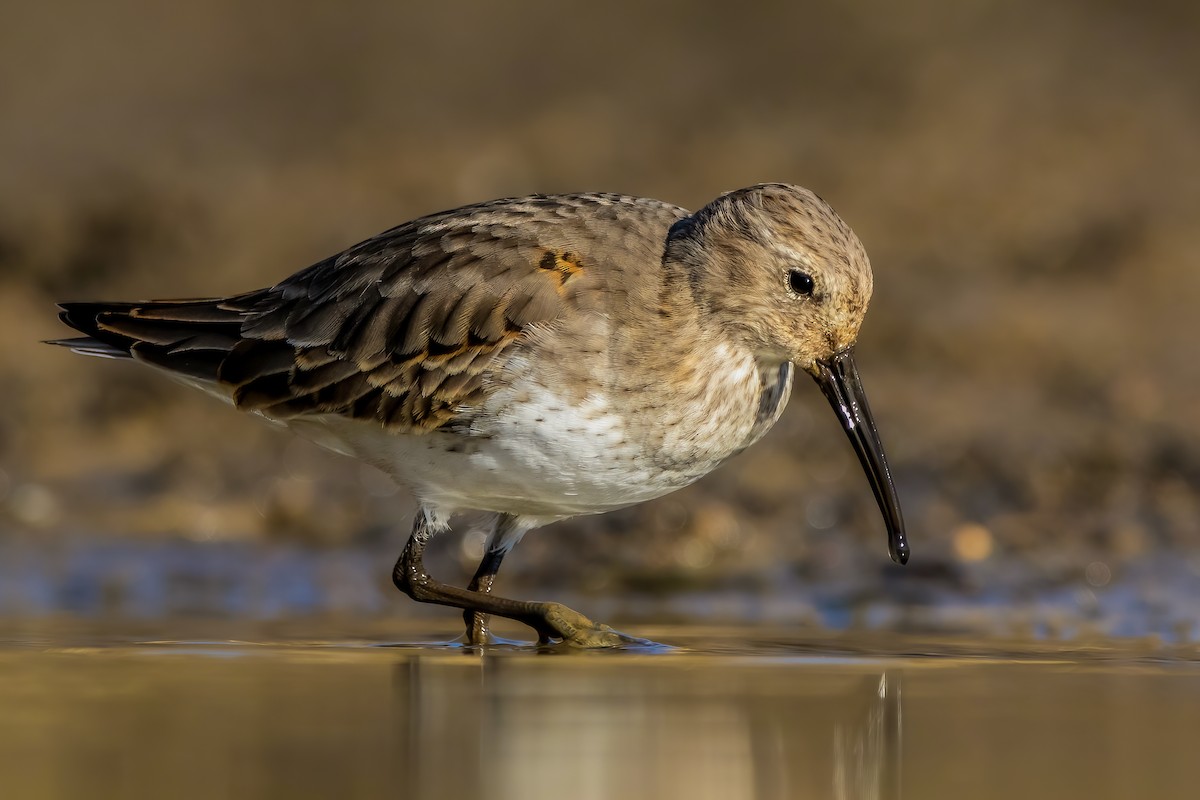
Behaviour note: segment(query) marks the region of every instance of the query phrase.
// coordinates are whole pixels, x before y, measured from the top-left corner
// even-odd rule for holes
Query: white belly
[[[764,427],[758,403],[762,392],[757,365],[748,357],[726,361],[727,369],[705,376],[703,384],[681,393],[594,392],[575,400],[533,378],[519,378],[496,391],[476,416],[469,433],[392,434],[372,423],[337,417],[303,417],[288,421],[292,429],[320,444],[372,463],[412,490],[419,500],[449,515],[460,510],[483,510],[538,518],[545,521],[611,510],[658,497],[694,482],[766,430],[786,401],[786,392]]]

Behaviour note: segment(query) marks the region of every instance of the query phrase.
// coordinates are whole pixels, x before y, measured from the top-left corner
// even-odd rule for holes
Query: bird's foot
[[[559,603],[547,603],[544,619],[547,629],[539,631],[541,643],[547,643],[554,638],[561,639],[563,643],[571,647],[586,649],[593,649],[653,645],[654,643],[616,631],[607,625],[595,623],[585,616]]]

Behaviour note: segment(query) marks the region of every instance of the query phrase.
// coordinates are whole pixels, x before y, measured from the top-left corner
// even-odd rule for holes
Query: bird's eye
[[[788,285],[791,291],[797,295],[804,296],[810,296],[814,288],[814,282],[812,277],[803,271],[796,269],[791,269],[788,275]]]

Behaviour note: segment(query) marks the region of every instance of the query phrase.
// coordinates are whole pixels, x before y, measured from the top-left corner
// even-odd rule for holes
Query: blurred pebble
[[[204,541],[209,541],[224,538],[222,534],[226,527],[226,521],[224,515],[220,509],[216,507],[200,508],[195,516],[192,531],[193,538]]]
[[[30,483],[19,485],[11,491],[7,503],[14,517],[20,522],[34,526],[46,526],[54,523],[58,518],[60,509],[58,501],[53,492],[43,485]]]
[[[1085,579],[1089,585],[1097,588],[1106,586],[1111,581],[1111,571],[1109,567],[1106,563],[1099,561],[1093,561],[1086,566],[1085,571]]]
[[[1149,544],[1149,537],[1145,528],[1141,524],[1134,522],[1129,522],[1121,525],[1113,531],[1110,547],[1116,555],[1123,559],[1128,559],[1141,555],[1146,551]]]
[[[677,560],[680,565],[689,569],[701,569],[708,566],[712,563],[714,555],[714,548],[710,542],[700,538],[695,538],[687,541],[680,548],[677,554]]]
[[[460,557],[469,565],[474,565],[483,559],[488,532],[480,527],[472,527],[459,541]]]
[[[702,502],[696,507],[685,539],[678,544],[674,552],[674,560],[678,565],[688,569],[703,569],[713,562],[718,548],[731,546],[738,541],[740,530],[737,514],[728,505],[718,502]]]
[[[739,539],[740,529],[738,513],[729,505],[719,502],[707,502],[699,505],[695,513],[692,526],[693,534],[698,539],[720,546],[734,545]]]
[[[993,536],[987,528],[977,523],[964,523],[956,528],[952,533],[952,544],[955,554],[960,560],[970,562],[981,561],[989,557],[993,549]]]
[[[830,498],[815,497],[806,504],[805,511],[805,518],[810,527],[819,530],[826,530],[832,528],[838,521],[837,510],[834,503]]]

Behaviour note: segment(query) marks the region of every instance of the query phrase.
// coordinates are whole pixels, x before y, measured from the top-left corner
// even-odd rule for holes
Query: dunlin
[[[688,485],[761,438],[783,413],[798,366],[820,385],[859,456],[887,525],[891,559],[904,564],[909,551],[896,492],[852,356],[873,287],[869,261],[856,235],[828,205],[809,190],[784,184],[764,184],[724,194],[697,212],[650,199],[591,193],[501,199],[439,213],[400,225],[297,273],[271,288],[221,299],[61,304],[61,319],[87,337],[55,341],[83,354],[135,359],[275,422],[327,448],[370,462],[410,490],[420,505],[410,538],[393,571],[395,585],[415,600],[463,608],[470,643],[487,643],[489,614],[529,624],[543,642],[560,640],[581,646],[611,646],[630,639],[558,603],[511,600],[489,593],[503,557],[528,530],[574,516],[604,512],[652,499]],[[424,570],[422,551],[457,511],[490,511],[492,526],[481,565],[466,590],[438,582]]]

